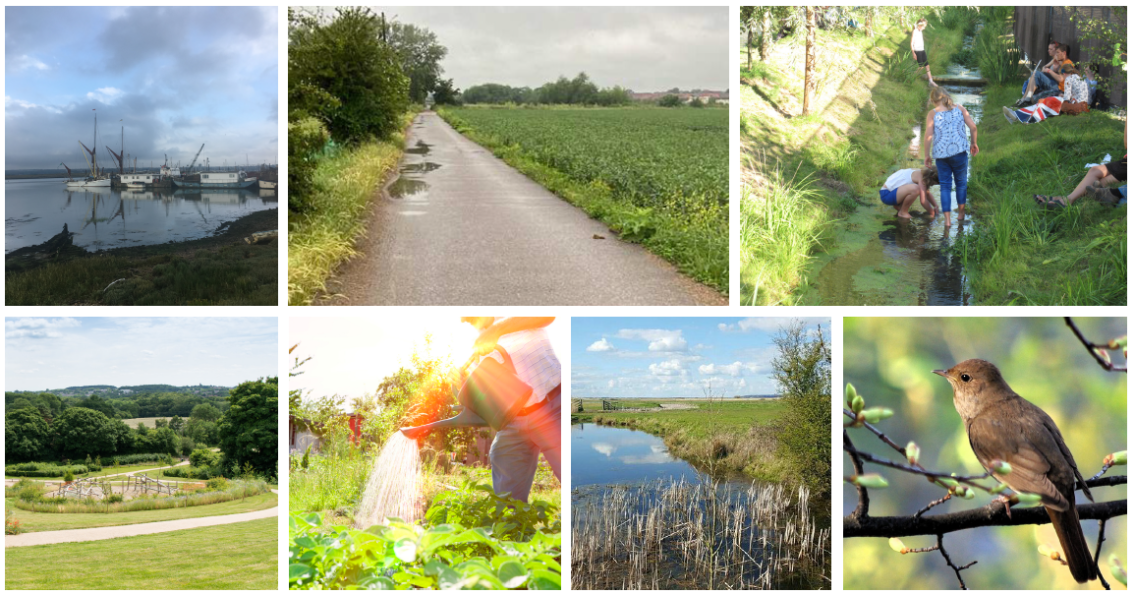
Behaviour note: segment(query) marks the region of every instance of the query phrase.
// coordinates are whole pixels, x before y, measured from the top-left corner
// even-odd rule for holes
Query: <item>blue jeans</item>
[[[1042,97],[1054,95],[1059,92],[1059,86],[1057,82],[1047,74],[1038,71],[1035,75],[1036,81],[1036,89],[1033,97]],[[1026,93],[1029,79],[1026,79],[1022,86],[1022,96]]]
[[[952,202],[951,191],[956,192],[958,206],[964,206],[966,202],[968,155],[968,150],[949,157],[936,159],[941,191],[941,200],[943,211],[949,213],[952,209]]]

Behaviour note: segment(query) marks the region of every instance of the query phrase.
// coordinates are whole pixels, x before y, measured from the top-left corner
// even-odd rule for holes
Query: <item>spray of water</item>
[[[417,442],[406,437],[399,432],[395,432],[387,441],[374,463],[355,520],[356,527],[363,529],[378,524],[385,524],[388,518],[397,518],[410,523],[418,520],[421,514],[421,464]]]

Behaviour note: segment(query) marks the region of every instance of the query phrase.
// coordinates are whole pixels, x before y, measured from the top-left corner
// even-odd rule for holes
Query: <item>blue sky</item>
[[[571,394],[577,398],[623,397],[659,398],[704,397],[703,389],[708,387],[716,395],[776,394],[777,390],[771,375],[771,360],[776,354],[773,338],[781,327],[793,319],[786,318],[585,318],[572,318]],[[826,337],[830,338],[830,318],[801,318],[810,328],[822,323]]]
[[[5,77],[6,169],[55,168],[62,161],[73,168],[86,166],[77,139],[91,146],[94,108],[100,121],[97,154],[101,166],[112,165],[105,145],[120,151],[120,124],[125,127],[125,151],[138,158],[138,165],[160,164],[165,154],[187,166],[203,142],[202,162],[208,156],[212,165],[245,163],[245,153],[252,163],[278,160],[278,7],[9,7],[5,9]]]
[[[40,390],[80,385],[108,384],[117,386],[158,383],[177,385],[199,384],[233,386],[240,382],[278,375],[278,323],[275,317],[253,318],[150,318],[128,317],[102,318],[9,318],[5,319],[6,377],[5,390]]]

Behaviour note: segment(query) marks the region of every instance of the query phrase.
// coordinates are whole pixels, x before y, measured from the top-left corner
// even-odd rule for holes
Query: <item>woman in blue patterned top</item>
[[[959,221],[963,218],[966,198],[968,157],[978,153],[976,124],[964,106],[955,105],[948,92],[935,85],[931,90],[930,101],[934,108],[928,113],[925,126],[925,167],[931,167],[933,157],[939,174],[942,209],[945,215],[945,226],[951,226],[950,212],[952,207],[951,190],[957,194]],[[966,128],[970,131],[967,139]]]

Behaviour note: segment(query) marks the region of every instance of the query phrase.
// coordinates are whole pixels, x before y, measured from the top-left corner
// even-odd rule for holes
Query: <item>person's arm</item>
[[[970,129],[971,137],[970,135],[971,143],[971,155],[975,155],[979,152],[977,141],[977,128],[976,124],[964,106],[961,106],[965,124]]]
[[[555,317],[509,317],[496,322],[481,332],[474,343],[474,356],[485,355],[494,350],[500,338],[505,335],[517,332],[547,327],[554,321]]]
[[[932,164],[931,159],[932,152],[933,124],[933,116],[934,112],[932,109],[927,116],[926,124],[924,128],[924,151],[925,155],[924,164],[928,167]]]
[[[910,44],[911,49],[912,53],[912,55],[917,61],[917,56],[916,51],[914,45],[914,34],[917,30],[917,24],[914,32],[912,32]]]

